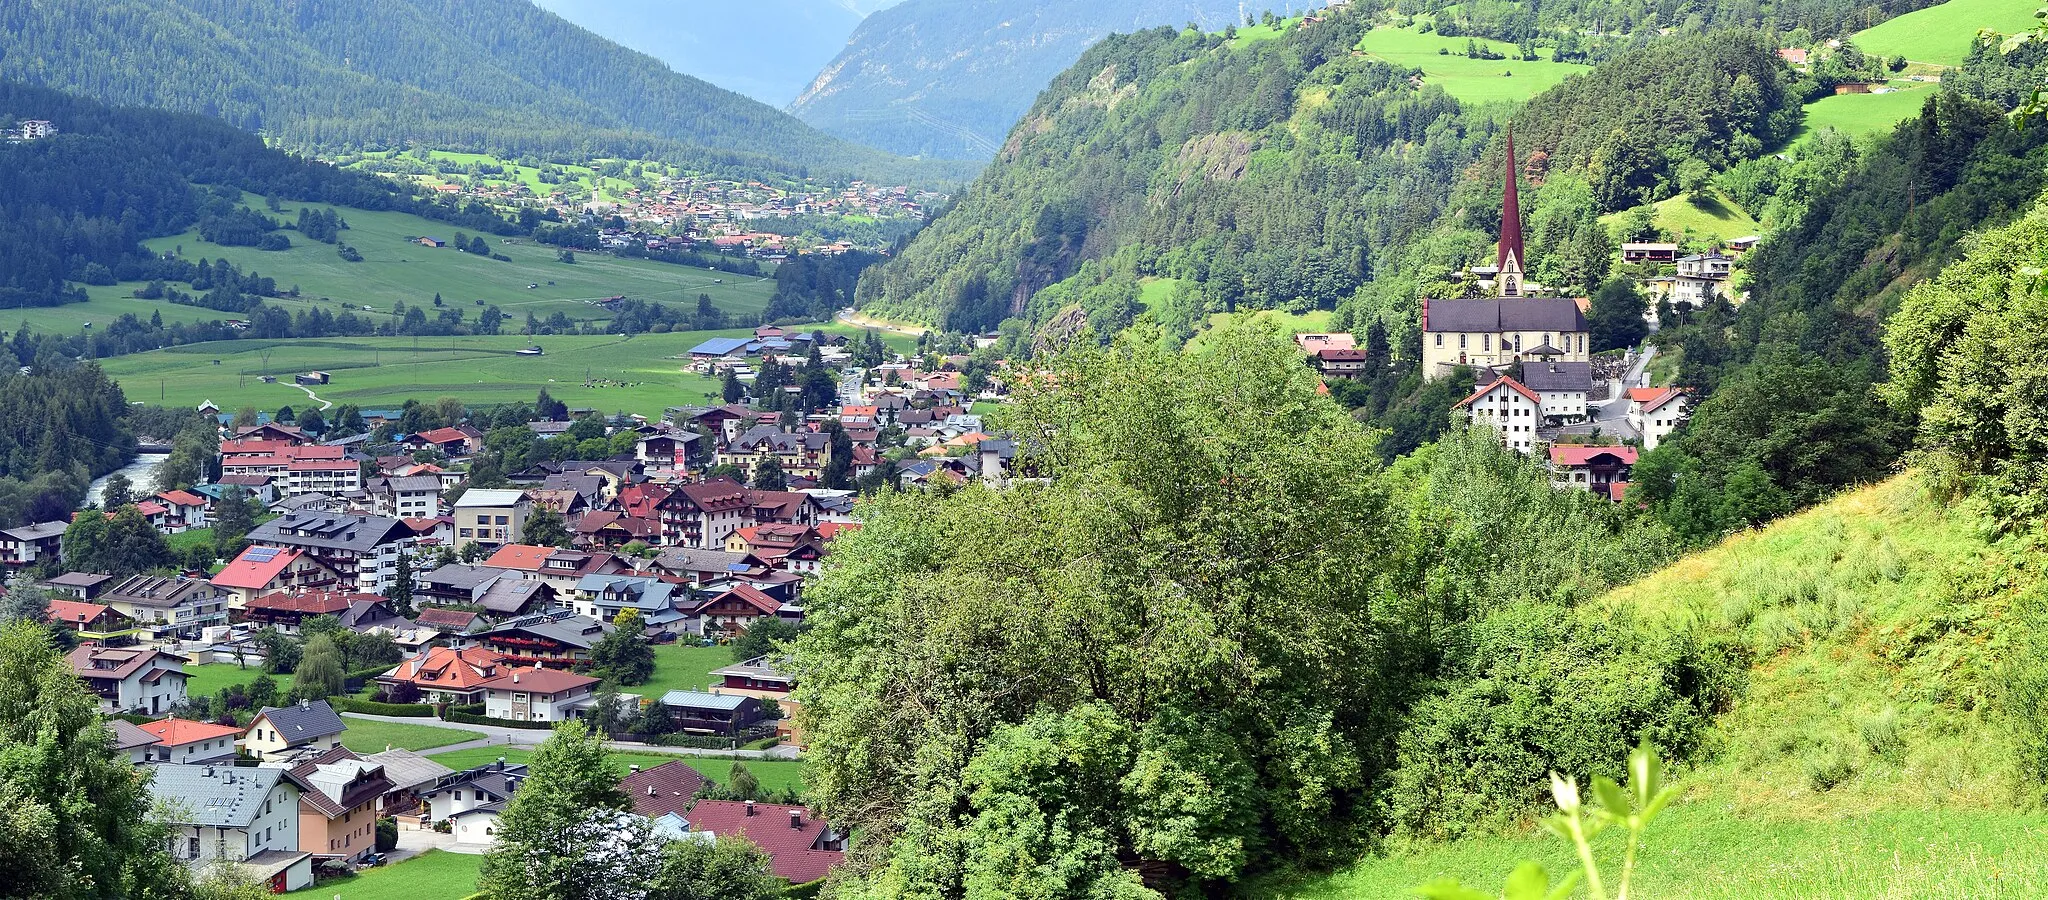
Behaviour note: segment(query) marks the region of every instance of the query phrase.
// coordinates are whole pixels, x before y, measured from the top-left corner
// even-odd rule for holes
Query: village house
[[[454,605],[477,605],[494,618],[507,618],[545,609],[553,604],[555,593],[553,587],[523,571],[457,563],[439,567],[416,577],[415,602],[425,604]]]
[[[1626,422],[1640,436],[1644,450],[1655,450],[1662,440],[1686,420],[1690,399],[1686,388],[1631,388],[1627,393],[1629,404]]]
[[[372,477],[363,487],[364,497],[373,515],[402,519],[417,519],[438,517],[444,513],[441,497],[444,487],[439,477],[430,475]]]
[[[319,859],[355,860],[374,852],[377,809],[380,800],[393,786],[381,765],[366,760],[344,747],[335,747],[308,758],[291,768],[291,777],[304,787],[300,797],[299,821],[300,849]]]
[[[445,776],[432,787],[418,793],[428,810],[427,821],[434,823],[448,822],[451,826],[450,832],[458,844],[487,845],[493,843],[498,816],[510,801],[527,774],[527,767],[522,764],[508,764],[502,757],[493,763]]]
[[[577,674],[532,666],[522,669],[514,669],[482,683],[486,716],[513,721],[559,722],[580,716],[594,704],[600,679]]]
[[[702,482],[683,485],[657,505],[658,515],[662,523],[662,536],[664,544],[703,549],[721,548],[730,533],[749,523],[752,507],[746,488],[730,478],[717,478]]]
[[[118,646],[131,643],[146,632],[131,618],[108,606],[80,601],[51,599],[47,615],[50,624],[75,632],[80,641],[93,642],[108,646]]]
[[[61,561],[61,538],[69,523],[53,521],[0,530],[0,564],[10,568],[18,568],[34,565],[47,558],[55,557]]]
[[[1455,408],[1467,410],[1474,424],[1490,427],[1496,432],[1503,447],[1526,454],[1534,452],[1537,426],[1541,423],[1542,401],[1540,396],[1513,378],[1502,377],[1483,387],[1457,404]]]
[[[1654,264],[1673,264],[1677,259],[1678,244],[1663,242],[1623,242],[1620,250],[1623,263],[1631,264],[1647,263]]]
[[[207,626],[227,624],[229,615],[225,593],[203,580],[178,576],[135,575],[101,591],[96,600],[132,619],[148,631],[148,637],[154,640],[188,639],[200,637]]]
[[[473,428],[462,426],[441,428],[407,436],[400,443],[411,450],[432,450],[440,453],[452,460],[460,460],[471,455],[482,447],[483,434]]]
[[[756,468],[771,458],[777,460],[788,478],[819,479],[830,460],[830,436],[819,432],[784,433],[773,426],[759,426],[743,434],[717,453],[716,464],[736,466],[750,481]]]
[[[56,595],[83,601],[94,601],[109,586],[115,583],[114,576],[98,573],[66,572],[41,582],[39,586]]]
[[[753,697],[730,694],[715,694],[698,691],[673,690],[664,694],[659,701],[677,729],[683,732],[731,737],[736,736],[763,719],[764,713],[761,701]]]
[[[1520,382],[1540,396],[1541,418],[1545,424],[1568,424],[1586,421],[1589,413],[1589,403],[1594,387],[1591,364],[1584,362],[1528,362],[1523,364]]]
[[[320,616],[340,617],[349,610],[351,602],[362,599],[382,599],[376,595],[357,594],[328,591],[291,591],[260,595],[248,601],[239,614],[240,620],[259,627],[273,627],[286,634],[296,634],[305,620]]]
[[[571,607],[577,614],[610,623],[627,609],[637,611],[649,632],[681,633],[687,631],[690,620],[691,592],[687,585],[670,584],[654,576],[620,575],[589,575],[579,580]]]
[[[154,739],[147,761],[155,763],[188,764],[232,763],[236,755],[236,744],[243,732],[238,727],[174,718],[167,718],[139,725],[140,729]]]
[[[418,795],[420,791],[430,789],[443,777],[453,774],[453,770],[420,753],[400,748],[396,748],[362,756],[363,760],[382,766],[392,787],[378,800],[378,815],[396,817],[403,816],[415,821],[424,806]]]
[[[455,538],[459,546],[474,542],[491,551],[520,539],[527,520],[532,511],[532,501],[521,490],[472,489],[462,493],[453,505],[455,521]]]
[[[521,665],[539,665],[563,669],[569,669],[589,662],[592,650],[603,637],[616,629],[610,624],[564,611],[556,611],[514,619],[472,636],[477,645],[510,658],[511,662]]]
[[[198,870],[215,860],[226,859],[237,863],[276,894],[312,885],[311,855],[299,850],[299,799],[303,787],[283,768],[195,765],[156,765],[148,788],[169,822],[171,856]]]
[[[346,729],[345,723],[325,700],[301,700],[298,704],[282,707],[265,707],[253,718],[244,732],[243,746],[246,751],[266,761],[295,760],[340,746],[340,736]]]
[[[1369,359],[1364,351],[1354,348],[1325,347],[1312,354],[1310,358],[1312,364],[1320,374],[1326,377],[1354,378],[1362,374]]]
[[[245,610],[250,601],[258,597],[272,594],[330,590],[340,585],[340,576],[315,558],[300,551],[263,546],[247,547],[211,578],[210,584],[226,593],[229,608],[234,611]]]
[[[155,494],[153,500],[165,508],[164,524],[160,528],[167,533],[174,534],[194,529],[205,528],[211,524],[206,512],[208,503],[206,498],[189,491],[177,490]]]
[[[484,684],[510,668],[510,662],[504,655],[481,647],[454,649],[446,647],[430,647],[374,679],[388,691],[407,686],[416,692],[420,702],[468,705],[483,702]]]
[[[635,814],[651,819],[686,813],[709,782],[703,775],[681,760],[644,769],[638,764],[631,765],[628,775],[620,781],[620,788],[632,801]]]
[[[318,511],[291,512],[255,528],[246,536],[252,545],[300,551],[337,573],[343,587],[369,593],[381,593],[392,584],[399,555],[412,552],[419,542],[416,531],[399,519]]]
[[[825,878],[832,868],[843,861],[848,836],[820,819],[807,807],[744,801],[701,800],[686,813],[691,830],[723,835],[737,835],[755,844],[768,854],[770,872],[796,885],[807,885]]]
[[[1617,489],[1625,489],[1632,467],[1639,457],[1636,448],[1625,446],[1557,446],[1550,447],[1549,462],[1552,482],[1555,487],[1584,490],[1618,500]]]
[[[141,765],[149,763],[155,752],[157,738],[126,719],[107,719],[105,723],[112,736],[112,747],[117,755],[124,757],[133,765]]]
[[[507,544],[490,557],[482,564],[488,568],[518,573],[521,577],[547,585],[555,598],[572,598],[581,579],[593,574],[615,574],[627,571],[628,567],[612,553],[601,551],[568,550],[524,544]]]
[[[161,715],[185,702],[188,676],[183,667],[185,659],[158,650],[139,648],[111,648],[93,644],[81,644],[66,655],[72,674],[98,697],[101,710],[108,713],[135,713]]]
[[[762,590],[749,584],[737,584],[701,603],[695,610],[701,632],[707,636],[734,635],[744,631],[757,619],[778,617],[782,609],[782,603]]]
[[[815,574],[820,570],[826,552],[823,540],[814,528],[796,525],[764,524],[735,530],[727,539],[724,550],[729,553],[750,555],[764,565],[800,574]]]

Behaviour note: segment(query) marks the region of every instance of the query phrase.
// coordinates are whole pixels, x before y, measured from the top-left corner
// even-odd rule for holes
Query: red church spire
[[[1517,160],[1513,143],[1511,124],[1507,132],[1506,174],[1504,191],[1497,266],[1502,273],[1510,271],[1510,260],[1513,260],[1513,271],[1520,272],[1525,263],[1521,220],[1519,210],[1517,182]]]

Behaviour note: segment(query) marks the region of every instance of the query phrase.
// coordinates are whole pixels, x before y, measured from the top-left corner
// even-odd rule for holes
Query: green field
[[[313,886],[296,891],[292,895],[326,900],[331,897],[343,900],[459,900],[475,893],[483,856],[430,850],[420,855],[391,865],[371,869],[348,877],[324,880]]]
[[[661,695],[672,690],[705,690],[711,682],[710,671],[733,664],[730,648],[722,646],[688,646],[678,643],[655,647],[656,668],[651,678],[644,684],[623,688],[627,692],[640,694],[650,700],[658,700]]]
[[[359,753],[374,753],[396,748],[418,751],[479,739],[485,736],[478,733],[424,724],[388,722],[350,717],[344,719],[347,728],[342,737],[343,745]]]
[[[1701,238],[1720,241],[1762,233],[1762,228],[1756,220],[1716,190],[1702,204],[1685,195],[1669,198],[1653,205],[1658,227],[1682,238]],[[1628,213],[1624,211],[1601,217],[1602,224],[1610,226]]]
[[[621,778],[628,774],[632,765],[638,765],[645,769],[675,761],[679,759],[714,781],[724,781],[733,762],[732,758],[669,755],[652,752],[610,752],[606,757]],[[502,757],[513,763],[525,763],[532,755],[531,750],[495,746],[460,750],[433,755],[434,761],[459,771],[493,762]],[[741,760],[765,789],[776,791],[802,787],[803,763],[795,760],[749,760]]]
[[[618,295],[692,305],[699,294],[709,294],[720,308],[735,315],[757,316],[773,294],[773,280],[593,253],[579,254],[574,265],[557,261],[557,249],[518,239],[516,244],[485,234],[492,251],[512,258],[506,263],[452,249],[424,247],[413,239],[424,235],[451,241],[458,228],[410,215],[339,208],[349,227],[339,239],[362,253],[364,262],[343,262],[335,246],[308,240],[291,231],[292,248],[268,253],[247,247],[224,247],[200,241],[195,231],[144,242],[154,252],[180,251],[188,258],[224,259],[275,279],[281,291],[297,285],[304,299],[276,301],[287,310],[319,303],[338,315],[344,302],[389,313],[395,303],[430,304],[436,292],[473,322],[481,300],[515,317],[508,324],[517,329],[529,312],[544,320],[559,310],[573,319],[604,319],[609,315],[587,302]],[[254,195],[244,198],[251,207],[290,223],[300,207],[315,204],[282,203],[283,213],[269,213]],[[140,285],[130,283],[114,293],[127,293]]]
[[[1851,42],[1867,53],[1886,58],[1901,56],[1912,62],[1949,66],[1962,66],[1978,32],[1986,28],[2004,34],[2013,34],[2032,28],[2036,23],[2033,13],[2043,5],[2037,0],[1948,0],[1943,3],[1894,18],[1854,35]]]
[[[1468,38],[1447,38],[1413,29],[1382,26],[1369,32],[1358,46],[1370,56],[1401,66],[1421,68],[1426,82],[1442,85],[1451,95],[1463,102],[1524,101],[1559,83],[1570,75],[1591,70],[1587,66],[1543,60],[1533,62],[1516,59],[1488,60],[1472,59],[1464,55]],[[1512,57],[1518,50],[1511,44],[1483,39],[1471,39],[1484,46]],[[1449,54],[1439,54],[1439,49],[1447,49]]]
[[[1811,103],[1805,109],[1805,120],[1792,139],[1793,147],[1824,128],[1831,128],[1853,137],[1891,130],[1899,122],[1918,115],[1927,97],[1938,85],[1922,82],[1897,81],[1891,84],[1892,90],[1885,93],[1832,95]]]
[[[261,659],[251,659],[247,668],[239,667],[233,663],[211,663],[184,666],[188,675],[187,694],[193,697],[212,696],[223,688],[239,684],[245,685],[264,674]],[[268,676],[276,683],[278,694],[281,698],[292,689],[294,678],[290,672]]]

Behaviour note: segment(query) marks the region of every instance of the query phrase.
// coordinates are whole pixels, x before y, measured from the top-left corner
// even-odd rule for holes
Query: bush
[[[500,719],[487,716],[458,712],[451,708],[444,716],[445,721],[468,724],[483,725],[539,730],[551,730],[556,723]]]
[[[331,705],[339,710],[364,714],[403,717],[433,718],[435,714],[432,706],[420,704],[406,704],[384,703],[343,696],[328,697]]]
[[[1709,728],[1711,714],[1735,694],[1742,669],[1739,657],[1720,644],[1706,644],[1693,636],[1646,628],[1624,612],[1564,610],[1544,603],[1518,603],[1498,609],[1474,625],[1445,669],[1444,688],[1414,705],[1396,745],[1396,763],[1387,796],[1393,823],[1404,832],[1431,837],[1454,837],[1493,817],[1515,818],[1540,802],[1551,770],[1585,781],[1596,775],[1621,779],[1620,760],[1640,741],[1647,738],[1671,759],[1683,759]]]
[[[397,823],[391,817],[381,817],[376,821],[375,842],[375,850],[379,853],[386,853],[396,848],[399,836]]]

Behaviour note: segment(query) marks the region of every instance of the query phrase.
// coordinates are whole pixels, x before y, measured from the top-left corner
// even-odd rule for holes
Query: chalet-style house
[[[242,734],[241,728],[175,718],[167,718],[137,726],[153,739],[147,761],[176,764],[232,764],[236,755],[236,745]]]
[[[685,813],[692,831],[739,835],[754,843],[769,855],[769,870],[777,876],[797,885],[809,884],[824,879],[831,869],[843,861],[848,836],[820,819],[806,807],[744,801],[701,800]]]
[[[520,577],[546,584],[557,598],[574,597],[577,583],[583,578],[593,574],[615,574],[627,571],[625,563],[609,552],[569,550],[522,544],[510,544],[501,548],[482,564],[487,568],[518,573]]]
[[[288,634],[295,634],[306,619],[322,616],[339,617],[348,611],[352,602],[363,600],[382,600],[377,595],[319,591],[267,593],[249,600],[239,614],[242,620],[261,627],[273,627]]]
[[[755,469],[770,458],[777,460],[786,475],[793,478],[819,479],[830,460],[830,439],[828,435],[816,432],[786,433],[772,426],[760,426],[741,435],[716,455],[717,464],[736,466],[751,481]]]
[[[135,575],[100,589],[95,602],[110,607],[135,621],[154,640],[199,638],[207,626],[227,624],[229,616],[225,594],[204,580],[169,576]]]
[[[629,608],[638,612],[649,632],[683,633],[695,607],[689,586],[668,583],[656,577],[629,575],[590,575],[580,580],[570,606],[578,614],[608,623]]]
[[[484,684],[512,667],[506,656],[487,649],[475,646],[458,650],[446,647],[430,647],[421,653],[404,661],[375,679],[388,689],[406,685],[417,690],[421,702],[468,705],[483,702],[485,694]]]
[[[715,694],[698,691],[673,690],[664,694],[659,701],[678,730],[691,733],[734,737],[764,718],[763,702],[753,697],[729,694]]]
[[[1627,446],[1577,446],[1555,445],[1549,449],[1549,464],[1553,486],[1583,490],[1618,500],[1622,499],[1617,493],[1626,489],[1632,467],[1638,459],[1638,449]]]
[[[694,548],[720,549],[729,533],[747,524],[752,508],[747,489],[739,483],[728,478],[718,478],[703,482],[682,485],[657,505],[664,543]]]
[[[382,766],[361,757],[344,747],[335,747],[304,759],[290,769],[293,779],[303,785],[299,805],[299,848],[319,859],[356,860],[374,851],[379,802],[393,787]]]
[[[1422,300],[1423,370],[1425,378],[1443,378],[1462,366],[1502,368],[1524,360],[1590,362],[1589,331],[1583,308],[1575,298],[1530,296],[1523,275],[1526,262],[1518,202],[1516,159],[1510,134],[1499,246],[1492,284],[1496,296],[1480,299]]]
[[[252,546],[245,549],[213,576],[210,583],[226,593],[230,610],[245,610],[251,600],[264,595],[333,590],[341,586],[341,575],[310,554],[297,550],[266,546]]]
[[[434,823],[447,822],[457,844],[488,845],[493,843],[497,819],[527,776],[527,767],[522,764],[509,764],[502,757],[496,762],[444,776],[433,786],[417,792],[427,809],[427,821]]]
[[[140,713],[148,715],[161,715],[185,702],[188,676],[183,667],[185,659],[154,649],[132,648],[113,648],[83,643],[66,655],[72,674],[99,698],[100,709],[107,713]]]
[[[737,584],[698,605],[695,610],[701,632],[707,636],[734,635],[744,631],[757,619],[780,617],[784,604],[760,589],[749,584]]]
[[[1626,421],[1641,437],[1644,449],[1653,450],[1686,419],[1690,400],[1686,388],[1635,388],[1628,391],[1629,408]]]
[[[477,645],[510,658],[510,662],[522,666],[539,665],[553,668],[568,669],[588,663],[593,648],[607,634],[616,629],[612,625],[565,611],[556,611],[513,619],[471,636]]]
[[[594,704],[600,680],[592,677],[533,666],[507,671],[480,684],[484,692],[485,716],[513,721],[560,722],[579,717]]]
[[[1532,361],[1523,364],[1520,382],[1539,396],[1541,405],[1541,417],[1546,425],[1571,424],[1585,421],[1589,414],[1589,401],[1592,397],[1594,386],[1591,364],[1583,362],[1552,362]]]
[[[309,887],[313,880],[310,854],[300,850],[300,796],[304,788],[284,768],[164,764],[156,766],[148,786],[159,810],[165,811],[171,833],[169,841],[171,856],[200,871],[217,858],[232,861],[261,880],[274,894]]]
[[[400,554],[413,552],[418,542],[417,533],[399,519],[376,516],[311,511],[290,513],[254,528],[247,537],[252,545],[299,551],[337,573],[346,589],[379,594],[390,586]]]
[[[132,618],[108,606],[80,601],[54,599],[49,601],[48,620],[50,624],[74,632],[79,640],[109,646],[117,646],[132,643],[145,632]]]

